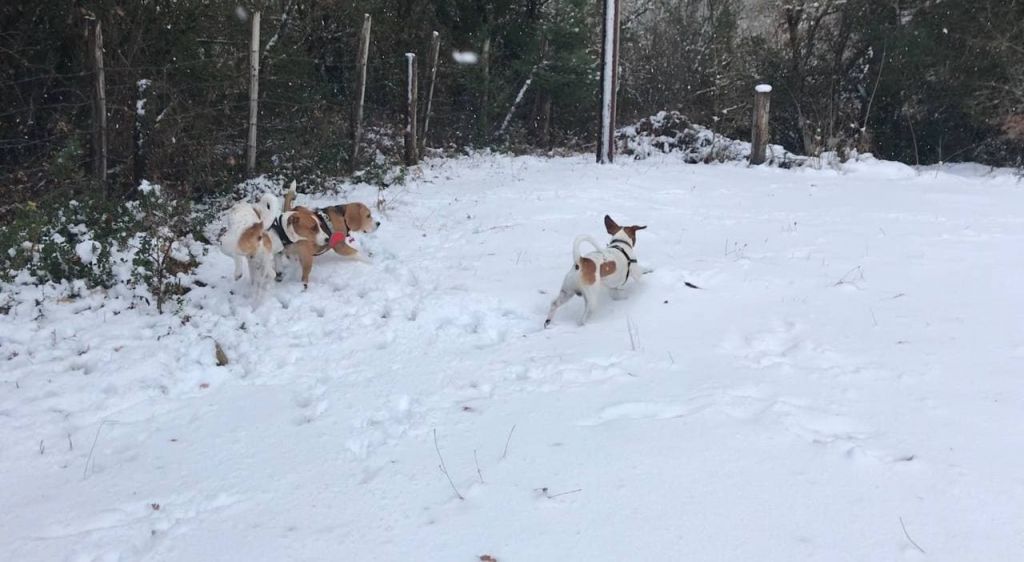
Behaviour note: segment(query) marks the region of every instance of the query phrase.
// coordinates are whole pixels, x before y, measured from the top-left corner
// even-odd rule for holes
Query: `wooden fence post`
[[[256,160],[256,145],[258,102],[259,70],[259,42],[261,13],[257,10],[253,15],[250,49],[250,89],[248,135],[247,150],[247,175],[251,176],[255,174]]]
[[[147,90],[151,84],[150,79],[141,79],[136,83],[137,89],[136,108],[133,129],[133,175],[135,184],[138,185],[146,177],[146,152],[148,145],[149,120],[146,118]]]
[[[617,84],[619,39],[619,25],[620,13],[619,0],[603,0],[604,8],[604,15],[602,27],[601,105],[600,133],[598,143],[597,163],[609,163],[613,161],[615,149],[615,127]]]
[[[92,19],[90,23],[90,44],[91,56],[95,73],[95,86],[93,110],[94,114],[93,125],[93,170],[95,179],[103,185],[106,185],[108,154],[106,103],[102,28],[100,20]]]
[[[491,46],[490,29],[486,28],[487,34],[483,40],[480,59],[481,63],[482,90],[481,101],[481,105],[478,117],[479,132],[483,136],[488,135],[489,125],[489,121],[488,116],[490,100],[490,58]]]
[[[407,63],[407,99],[406,118],[405,141],[405,162],[408,167],[414,165],[418,162],[417,147],[417,80],[416,57],[415,53],[406,53]]]
[[[439,54],[439,33],[435,30],[432,35],[430,54],[431,65],[430,68],[430,80],[426,103],[423,128],[421,132],[421,148],[425,148],[427,139],[432,108],[432,101],[436,79]]]
[[[359,42],[359,48],[357,58],[357,67],[356,102],[353,108],[352,117],[352,144],[351,169],[354,173],[358,166],[359,145],[361,140],[363,111],[367,71],[368,54],[372,20],[370,14],[364,14],[364,20]]]
[[[765,162],[769,130],[768,126],[769,122],[770,98],[772,87],[766,84],[759,84],[755,88],[751,148],[749,164],[754,165],[759,165]]]

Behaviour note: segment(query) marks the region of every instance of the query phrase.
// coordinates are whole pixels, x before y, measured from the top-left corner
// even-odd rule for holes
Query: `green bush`
[[[144,183],[136,201],[111,204],[99,199],[70,200],[47,206],[27,204],[15,212],[10,223],[0,229],[0,281],[12,282],[22,271],[31,275],[35,283],[83,282],[86,288],[109,288],[119,283],[134,287],[142,287],[154,299],[157,310],[162,313],[166,303],[179,300],[189,290],[183,279],[198,263],[192,251],[193,242],[200,239],[202,226],[209,219],[207,210],[195,210],[189,200],[173,194],[166,194],[158,187]]]
[[[100,202],[69,200],[47,207],[42,207],[29,203],[14,213],[12,221],[0,231],[0,280],[11,281],[19,272],[26,271],[39,283],[83,280],[88,287],[111,287],[115,281],[112,266],[112,251],[125,240],[124,235],[130,222],[113,206]]]

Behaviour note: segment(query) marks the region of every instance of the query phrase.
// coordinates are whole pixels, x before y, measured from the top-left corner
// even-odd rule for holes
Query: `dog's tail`
[[[265,193],[255,207],[256,212],[263,224],[264,229],[269,228],[278,215],[282,214],[280,200],[274,195],[270,193]]]
[[[573,246],[573,257],[574,263],[578,266],[581,258],[580,249],[581,243],[586,242],[593,246],[596,250],[600,251],[602,249],[593,238],[587,235],[578,235],[574,241]]]
[[[297,181],[293,180],[290,185],[288,191],[284,195],[284,200],[283,211],[285,212],[290,211],[293,207],[294,201],[297,195],[296,190],[296,182]]]

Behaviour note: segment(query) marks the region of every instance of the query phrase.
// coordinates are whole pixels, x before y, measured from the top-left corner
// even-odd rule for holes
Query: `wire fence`
[[[18,51],[7,49],[0,38],[0,187],[15,199],[32,200],[87,191],[102,192],[113,199],[125,197],[143,179],[161,183],[191,197],[225,190],[249,173],[245,166],[250,106],[249,24],[238,24],[228,37],[203,41],[203,57],[171,58],[160,64],[128,64],[121,48],[89,51],[96,38],[71,46],[79,52],[66,58],[63,68],[28,61],[30,53],[43,47],[29,44]],[[286,44],[275,37],[261,41],[258,84],[257,153],[255,173],[268,172],[297,175],[336,175],[352,169],[350,140],[355,67],[354,57],[307,56],[300,45]],[[366,99],[366,116],[371,127],[384,130],[387,137],[400,138],[400,103],[405,86],[393,82],[392,58],[371,48],[371,70]],[[339,52],[354,52],[358,29],[336,37]],[[372,163],[376,150],[388,150],[385,146],[362,149]],[[96,161],[105,155],[105,174],[97,173]],[[96,57],[104,57],[101,88]],[[264,21],[263,28],[274,29],[279,23]],[[435,131],[445,122],[435,117]],[[369,144],[383,135],[369,135]],[[97,112],[105,113],[105,128]],[[106,102],[100,110],[97,98]]]

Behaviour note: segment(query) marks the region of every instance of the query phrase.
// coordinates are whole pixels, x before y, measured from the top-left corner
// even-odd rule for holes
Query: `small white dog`
[[[647,227],[637,225],[621,227],[607,214],[604,218],[607,233],[613,237],[606,248],[600,248],[594,239],[586,235],[577,236],[573,244],[573,267],[566,275],[558,297],[552,302],[544,326],[546,327],[550,324],[557,309],[571,299],[574,295],[583,297],[585,305],[584,313],[579,320],[579,325],[584,325],[596,305],[597,292],[599,283],[611,290],[613,298],[621,299],[623,287],[631,279],[637,280],[648,270],[639,270],[635,252],[636,232]],[[581,257],[580,245],[584,242],[591,244],[596,250]]]
[[[280,200],[271,194],[265,194],[256,205],[242,201],[234,205],[227,213],[225,226],[221,234],[220,245],[222,252],[233,259],[235,264],[234,277],[236,281],[242,278],[244,263],[248,262],[248,270],[255,297],[259,299],[275,277],[274,262],[273,258],[275,245],[271,234],[267,230],[280,213]]]

